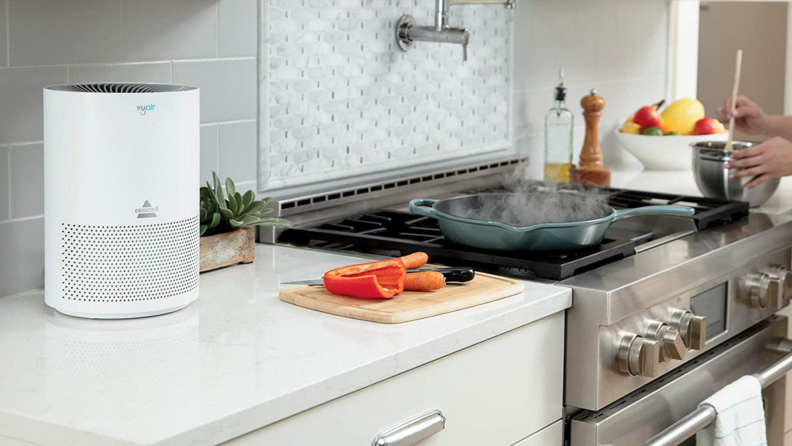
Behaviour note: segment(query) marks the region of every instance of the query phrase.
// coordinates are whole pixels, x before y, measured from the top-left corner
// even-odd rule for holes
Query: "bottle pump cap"
[[[559,69],[559,83],[555,90],[555,100],[561,101],[565,99],[567,90],[565,86],[563,81],[564,73],[563,69]]]

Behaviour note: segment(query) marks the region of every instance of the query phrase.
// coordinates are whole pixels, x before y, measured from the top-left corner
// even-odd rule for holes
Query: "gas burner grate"
[[[632,208],[653,205],[682,205],[691,207],[696,210],[693,220],[698,230],[701,231],[716,225],[730,223],[749,214],[749,206],[748,202],[729,201],[710,198],[698,197],[624,190],[607,189],[615,194],[609,198],[610,205],[615,208],[620,209]]]
[[[288,229],[281,234],[279,242],[321,249],[368,253],[395,256],[406,255],[418,251],[427,252],[432,262],[450,265],[470,266],[478,269],[509,274],[513,276],[559,280],[593,269],[606,263],[633,255],[635,251],[634,241],[627,239],[606,239],[598,247],[571,252],[510,252],[475,250],[446,241],[435,220],[399,211],[381,211],[376,213],[361,215],[329,222],[313,227]]]
[[[482,270],[521,277],[562,280],[635,254],[637,245],[652,237],[652,233],[632,235],[614,231],[599,245],[590,249],[560,252],[509,252],[478,250],[454,244],[445,240],[436,220],[400,211],[382,211],[330,221],[316,226],[290,228],[280,234],[278,242],[329,250],[376,254],[386,256],[399,256],[421,251],[430,255],[432,262],[450,265],[469,266]],[[748,214],[748,203],[706,198],[638,191],[600,188],[583,188],[579,186],[531,181],[523,184],[523,190],[542,189],[563,190],[571,193],[594,189],[608,195],[608,204],[618,209],[655,205],[679,204],[693,207],[697,212],[692,219],[699,231],[718,225],[730,223]]]

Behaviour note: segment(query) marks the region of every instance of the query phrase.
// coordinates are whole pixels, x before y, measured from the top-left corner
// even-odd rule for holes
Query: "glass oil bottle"
[[[564,182],[569,182],[569,172],[572,165],[573,151],[573,115],[566,106],[565,99],[567,90],[563,81],[563,70],[559,70],[559,83],[555,90],[555,100],[554,105],[547,114],[545,120],[545,153],[544,176],[545,181]]]

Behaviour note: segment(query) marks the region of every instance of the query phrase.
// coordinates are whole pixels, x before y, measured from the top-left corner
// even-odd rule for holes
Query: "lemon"
[[[676,101],[669,105],[661,114],[663,124],[662,128],[665,133],[672,132],[676,132],[683,135],[687,135],[692,133],[695,127],[696,122],[705,116],[705,110],[703,104],[697,100],[692,98],[684,98]]]
[[[631,122],[625,122],[622,126],[620,130],[623,133],[636,134],[640,134],[641,132],[641,126],[635,123]]]
[[[636,113],[633,113],[624,121],[623,126],[625,125],[634,123],[634,120]]]

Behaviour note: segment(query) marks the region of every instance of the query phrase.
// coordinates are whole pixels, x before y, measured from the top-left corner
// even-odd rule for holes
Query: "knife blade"
[[[467,267],[454,267],[450,268],[437,268],[415,269],[408,270],[407,273],[426,272],[436,271],[443,274],[447,282],[456,282],[458,283],[471,281],[475,276],[475,272],[473,268]],[[301,280],[285,282],[281,282],[281,285],[298,285],[323,286],[323,279],[309,279],[305,280]]]

